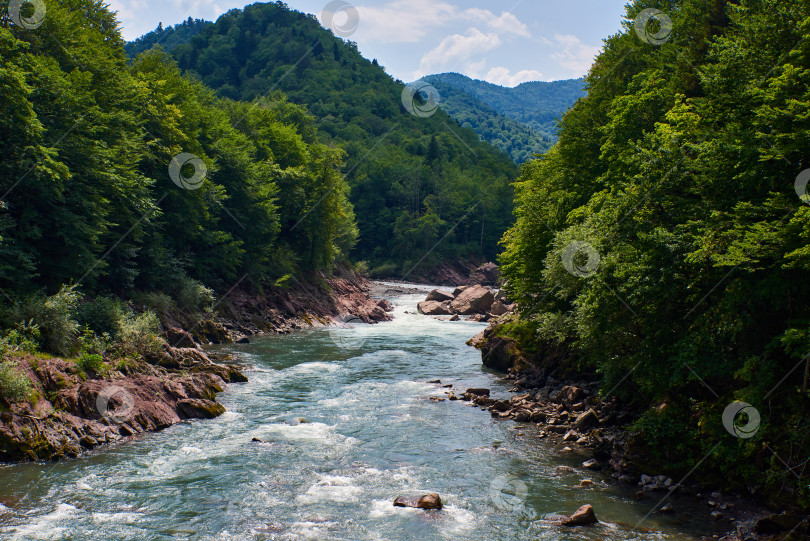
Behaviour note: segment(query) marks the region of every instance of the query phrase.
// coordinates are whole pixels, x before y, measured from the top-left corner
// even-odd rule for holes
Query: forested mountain
[[[187,42],[190,38],[197,34],[212,22],[189,18],[182,22],[164,29],[162,23],[153,31],[131,42],[125,43],[125,50],[128,55],[133,58],[139,54],[148,50],[158,45],[164,50],[169,51],[182,44]]]
[[[440,107],[462,126],[472,129],[481,139],[506,152],[516,163],[521,164],[547,151],[556,140],[556,135],[543,135],[528,126],[501,114],[475,96],[453,85],[442,81],[440,77],[426,77],[425,80],[430,82],[436,89],[440,97]],[[559,111],[558,119],[562,115],[563,111]]]
[[[504,87],[480,80],[475,80],[457,73],[442,73],[423,78],[439,89],[454,88],[474,98],[475,102],[485,104],[499,114],[526,126],[541,136],[556,141],[557,137],[557,121],[578,99],[586,95],[584,81],[580,79],[565,80],[550,82],[525,82],[513,88]],[[449,92],[451,101],[453,96]]]
[[[559,142],[542,158],[525,165],[517,186],[517,223],[505,237],[504,271],[510,292],[523,304],[523,316],[507,330],[539,359],[564,358],[569,366],[602,374],[611,395],[622,397],[644,412],[634,426],[636,443],[652,466],[686,474],[696,467],[695,477],[808,504],[810,494],[803,465],[810,457],[807,427],[810,338],[810,208],[807,197],[810,90],[810,12],[807,2],[798,0],[682,1],[635,1],[628,6],[625,31],[609,38],[586,78],[588,93],[562,119]],[[661,8],[672,20],[672,35],[657,45],[636,32],[632,22],[645,8]],[[735,400],[753,405],[738,419],[726,409]]]
[[[319,141],[345,151],[343,171],[349,184],[360,236],[352,257],[379,265],[389,262],[389,270],[404,273],[421,261],[423,265],[448,257],[495,257],[498,241],[512,222],[512,183],[518,171],[506,154],[479,140],[472,130],[461,127],[443,111],[436,109],[435,114],[418,116],[409,113],[403,106],[403,84],[392,79],[377,62],[362,58],[354,43],[344,41],[323,28],[313,16],[294,11],[281,2],[249,5],[242,10],[231,10],[172,52],[181,69],[197,78],[224,98],[273,104],[281,91],[290,101],[305,107],[315,118]],[[144,36],[143,41],[155,41],[155,36]]]
[[[36,30],[10,24],[0,26],[2,136],[0,140],[0,283],[5,301],[71,284],[89,293],[127,295],[134,291],[161,291],[173,295],[202,284],[222,291],[241,279],[256,285],[271,283],[291,275],[331,269],[338,258],[345,258],[358,238],[352,208],[346,197],[348,188],[340,172],[344,152],[318,142],[315,121],[301,108],[276,95],[271,103],[247,104],[220,97],[200,83],[182,75],[173,61],[160,51],[146,52],[129,65],[115,17],[104,5],[93,0],[68,0],[48,3],[47,16]]]

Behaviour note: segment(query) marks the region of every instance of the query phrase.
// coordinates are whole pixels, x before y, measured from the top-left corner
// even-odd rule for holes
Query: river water
[[[441,321],[412,313],[425,292],[391,298],[396,307],[394,322],[307,331],[291,335],[258,337],[249,345],[218,348],[233,353],[244,364],[250,383],[231,385],[219,398],[229,411],[215,420],[187,422],[125,444],[103,448],[79,460],[53,464],[29,464],[0,467],[0,511],[0,538],[26,540],[353,540],[694,540],[705,525],[688,517],[652,515],[633,528],[652,508],[654,501],[637,502],[608,483],[607,478],[579,467],[584,457],[560,452],[559,446],[536,438],[537,427],[492,419],[489,414],[462,402],[432,401],[428,397],[444,397],[446,388],[426,382],[436,379],[455,386],[458,395],[468,387],[490,387],[494,396],[508,397],[508,384],[482,367],[479,353],[464,342],[485,327],[478,323]],[[543,520],[547,515],[572,512],[585,502],[594,505],[600,526],[567,530]],[[392,507],[395,496],[438,492],[447,506],[440,512]],[[595,481],[594,489],[575,488],[584,477]],[[558,465],[574,466],[575,473],[559,473]]]

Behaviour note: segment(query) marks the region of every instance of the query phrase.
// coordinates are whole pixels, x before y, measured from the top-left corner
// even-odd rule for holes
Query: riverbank
[[[653,458],[631,427],[639,413],[603,391],[596,375],[579,373],[566,366],[560,352],[546,352],[543,365],[534,364],[512,338],[498,334],[498,327],[506,318],[494,320],[488,328],[467,342],[481,351],[482,363],[495,371],[506,372],[505,378],[513,382],[512,397],[499,400],[491,398],[488,389],[470,389],[459,396],[450,395],[450,400],[461,400],[490,413],[494,419],[515,421],[529,430],[536,429],[535,437],[552,442],[567,452],[583,457],[582,471],[602,472],[612,478],[617,485],[633,492],[634,500],[650,502],[650,514],[704,514],[719,524],[727,523],[722,541],[773,541],[777,540],[794,541],[810,538],[810,515],[786,501],[769,501],[690,478],[658,474],[658,470],[667,470],[661,458]]]
[[[107,443],[121,442],[139,433],[159,431],[185,420],[214,418],[226,412],[215,396],[228,384],[248,381],[239,367],[230,363],[231,357],[205,353],[201,345],[250,341],[248,336],[267,333],[285,334],[297,330],[356,320],[371,323],[388,320],[390,305],[369,296],[370,283],[352,270],[341,268],[335,276],[305,284],[298,282],[290,289],[268,288],[263,294],[235,289],[219,302],[218,310],[202,317],[177,313],[162,314],[163,333],[143,354],[119,358],[98,358],[98,365],[92,370],[82,368],[77,360],[26,353],[9,354],[3,359],[16,373],[15,377],[29,381],[26,398],[15,401],[3,397],[0,414],[0,462],[47,461],[78,457],[87,451]]]

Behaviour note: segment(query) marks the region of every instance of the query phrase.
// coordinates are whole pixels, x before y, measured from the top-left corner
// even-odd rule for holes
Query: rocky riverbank
[[[514,421],[522,424],[539,439],[545,439],[560,447],[563,452],[573,453],[584,458],[581,464],[583,472],[599,472],[631,492],[637,500],[649,500],[652,513],[705,513],[717,522],[719,533],[713,536],[726,541],[782,540],[793,541],[810,538],[810,518],[797,509],[772,508],[746,494],[723,493],[716,487],[705,486],[692,480],[681,482],[651,470],[657,467],[643,452],[643,445],[627,427],[635,420],[636,414],[609,396],[603,398],[597,377],[578,374],[573,379],[553,360],[554,352],[548,352],[549,363],[542,367],[531,364],[510,337],[497,336],[498,320],[467,343],[481,349],[483,365],[507,373],[506,378],[514,381],[513,397],[498,399],[491,397],[488,389],[468,389],[459,396],[449,391],[448,399],[463,401],[487,411],[496,419]]]
[[[0,461],[11,462],[73,458],[104,443],[118,442],[142,432],[160,430],[184,420],[212,418],[224,413],[224,407],[216,401],[216,394],[224,390],[225,384],[248,381],[237,366],[223,363],[223,359],[213,358],[198,347],[172,347],[164,338],[153,353],[140,360],[126,359],[102,375],[96,374],[91,378],[74,363],[60,358],[43,358],[28,354],[15,358],[17,368],[31,381],[33,391],[28,400],[12,403],[0,415]],[[178,329],[173,329],[164,337],[190,343],[190,335]]]
[[[185,420],[212,418],[224,413],[224,407],[216,401],[216,394],[223,391],[226,384],[248,381],[239,367],[229,363],[227,358],[207,354],[200,345],[245,341],[258,333],[284,333],[356,319],[369,323],[388,320],[392,306],[385,300],[376,301],[369,296],[370,282],[349,269],[340,269],[336,276],[320,278],[288,289],[267,288],[261,293],[236,288],[220,300],[216,310],[202,317],[178,313],[162,314],[163,334],[148,352],[139,358],[107,359],[96,373],[85,373],[74,360],[27,354],[14,354],[4,358],[31,384],[27,399],[14,402],[0,399],[0,462],[14,462],[74,458],[102,444],[123,441],[139,433],[160,430]]]
[[[252,335],[264,333],[288,333],[298,330],[341,323],[351,319],[358,319],[366,323],[374,323],[390,320],[390,305],[383,301],[376,301],[370,296],[371,284],[365,277],[348,268],[340,267],[332,277],[317,276],[304,283],[294,279],[291,288],[265,287],[261,292],[237,287],[221,299],[215,312],[206,318],[181,314],[169,314],[164,317],[164,326],[187,329],[198,344],[216,344],[236,342]]]

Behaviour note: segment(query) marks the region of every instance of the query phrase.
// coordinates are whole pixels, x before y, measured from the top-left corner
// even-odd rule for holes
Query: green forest
[[[810,503],[810,490],[799,474],[810,455],[808,436],[808,354],[810,350],[810,236],[807,185],[810,84],[810,4],[801,0],[637,1],[628,6],[624,32],[609,37],[586,78],[588,94],[562,118],[558,143],[544,156],[523,166],[516,188],[516,224],[505,234],[501,259],[509,290],[521,304],[521,317],[501,331],[516,338],[539,364],[560,358],[570,369],[601,374],[604,392],[635,406],[639,418],[631,427],[647,459],[675,474],[697,468],[696,477],[760,495]],[[735,399],[753,405],[762,416],[755,438],[734,438],[719,422],[726,406]],[[665,43],[650,43],[634,30],[633,19],[650,6],[671,15],[672,31]]]
[[[376,60],[362,58],[354,42],[344,41],[322,27],[314,16],[302,14],[278,2],[251,5],[241,10],[231,10],[183,44],[170,49],[181,70],[215,90],[219,97],[243,101],[271,101],[280,90],[290,102],[301,105],[314,117],[319,142],[346,152],[341,170],[350,188],[349,197],[355,212],[359,236],[351,258],[369,262],[373,271],[400,277],[421,261],[426,266],[447,258],[495,258],[499,239],[512,222],[512,186],[518,170],[506,154],[479,140],[473,131],[462,127],[441,109],[424,118],[410,114],[402,106],[403,83],[388,76]],[[160,44],[154,36],[146,35],[140,40]]]
[[[60,0],[47,3],[47,16],[35,31],[11,23],[7,13],[0,22],[0,324],[0,350],[45,351],[61,355],[98,352],[97,337],[158,330],[154,315],[169,303],[189,312],[204,311],[232,287],[287,288],[298,279],[318,281],[341,265],[353,265],[371,276],[406,278],[414,268],[454,260],[499,259],[508,296],[519,303],[519,316],[498,328],[540,366],[560,362],[569,373],[599,374],[604,400],[618,400],[635,414],[628,428],[651,467],[673,476],[692,471],[705,482],[810,505],[806,478],[810,364],[810,200],[806,188],[810,173],[810,2],[803,0],[635,0],[628,5],[624,31],[608,38],[585,80],[525,84],[509,90],[448,73],[433,79],[451,106],[415,116],[403,102],[407,86],[308,16],[278,1],[229,11],[212,24],[192,19],[126,44],[114,13],[100,0]],[[763,416],[756,436],[733,438],[720,422],[725,407],[734,400],[751,403]],[[641,37],[632,22],[646,8],[659,8],[672,18],[672,33],[659,43]]]
[[[511,118],[502,115],[473,95],[451,84],[444,82],[441,76],[428,76],[423,79],[430,83],[437,91],[440,97],[440,107],[463,126],[473,130],[483,140],[506,152],[516,163],[521,164],[547,152],[557,138],[554,132],[545,135]],[[560,110],[557,116],[561,116],[564,111]]]

